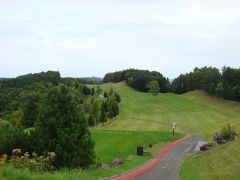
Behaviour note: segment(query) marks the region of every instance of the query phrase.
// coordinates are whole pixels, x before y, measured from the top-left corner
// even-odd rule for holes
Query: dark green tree
[[[89,126],[95,126],[96,124],[96,122],[93,116],[91,114],[88,118],[88,122]]]
[[[103,126],[104,124],[107,120],[107,107],[105,102],[101,105],[101,109],[99,121],[102,123]]]
[[[114,98],[116,102],[120,103],[121,102],[121,98],[119,94],[116,92],[114,94]]]
[[[107,93],[108,92],[104,92],[104,98],[108,98],[109,97]]]
[[[102,92],[102,88],[101,90],[100,86],[97,86],[96,95],[99,96]]]
[[[106,104],[107,112],[107,116],[111,119],[112,119],[118,115],[119,113],[119,108],[118,104],[113,97],[111,98],[108,100],[107,100]]]
[[[23,116],[23,120],[22,125],[24,125],[26,127],[33,127],[35,122],[36,122],[38,116],[39,110],[38,112],[40,97],[41,96],[35,93],[29,93],[23,97],[24,101],[24,102],[22,106]]]
[[[240,87],[238,84],[236,87],[235,85],[232,89],[232,93],[231,91],[232,97],[232,99],[235,100],[239,101],[240,99]]]
[[[90,118],[92,119],[90,119],[93,123],[91,125],[92,127],[93,125],[96,126],[99,120],[99,104],[97,100],[93,99],[92,98],[91,103]]]
[[[78,96],[71,92],[72,89],[62,85],[51,89],[45,101],[42,105],[37,123],[36,124],[36,133],[38,140],[37,150],[41,152],[48,152],[52,151],[56,153],[55,166],[60,167],[68,167],[72,168],[77,167],[81,167],[85,168],[90,166],[94,161],[94,143],[91,139],[90,135],[90,131],[88,129],[88,125],[83,112],[82,108],[80,104],[81,101]]]
[[[82,93],[85,95],[91,95],[91,89],[88,87],[84,85],[82,87]]]
[[[94,96],[95,94],[95,88],[93,86],[91,89],[91,95]]]
[[[8,124],[3,126],[0,126],[0,138],[1,136],[0,145],[0,153],[1,155],[5,153],[8,155],[12,155],[12,150],[18,148],[24,149],[25,148],[26,140],[26,135],[23,130],[22,128],[15,128]]]

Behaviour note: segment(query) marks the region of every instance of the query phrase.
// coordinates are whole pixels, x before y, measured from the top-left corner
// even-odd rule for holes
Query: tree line
[[[192,72],[184,74],[182,74],[173,81],[171,87],[171,91],[175,93],[180,94],[190,91],[197,90],[203,90],[208,93],[208,94],[213,95],[229,100],[240,101],[240,69],[232,68],[228,67],[224,67],[220,70],[216,68],[210,67],[204,67],[202,68],[195,68]]]
[[[154,71],[143,70],[133,69],[129,69],[127,70],[119,71],[111,73],[107,73],[103,79],[103,80],[105,83],[110,82],[114,82],[114,83],[122,81],[126,81],[127,84],[138,91],[145,92],[149,91],[149,83],[153,81],[157,82],[160,88],[160,92],[169,92],[170,88],[170,83],[167,77],[166,79],[161,73]]]
[[[168,78],[165,78],[161,73],[154,71],[131,69],[109,73],[106,74],[103,80],[105,83],[110,82],[117,82],[124,81],[130,86],[139,91],[144,92],[150,92],[156,95],[160,92],[171,92],[175,93],[180,94],[195,90],[202,90],[208,93],[208,94],[217,96],[229,100],[240,101],[240,69],[228,67],[223,67],[220,71],[218,68],[206,66],[202,68],[195,68],[191,73],[182,74],[170,83]]]
[[[90,126],[95,126],[99,124],[103,124],[107,121],[115,118],[119,113],[119,104],[121,100],[120,95],[111,88],[107,91],[103,91],[99,86],[88,86],[81,83],[78,78],[61,78],[59,72],[50,71],[39,73],[26,75],[11,79],[5,79],[0,82],[0,134],[1,138],[0,145],[0,156],[4,154],[11,155],[13,148],[20,148],[25,152],[35,152],[39,155],[43,155],[49,152],[56,152],[56,159],[54,163],[56,168],[67,167],[73,168],[76,167],[88,167],[93,164],[95,160],[94,149],[94,143],[91,138],[91,134],[88,128]]]

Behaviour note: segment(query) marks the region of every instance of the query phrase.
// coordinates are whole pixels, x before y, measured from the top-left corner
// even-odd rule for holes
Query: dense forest
[[[119,94],[112,89],[105,92],[98,86],[88,86],[81,83],[89,81],[77,78],[62,78],[59,72],[51,71],[33,74],[29,74],[10,79],[3,79],[0,82],[0,135],[1,139],[0,144],[0,157],[10,157],[16,148],[20,148],[23,153],[30,153],[29,157],[34,158],[34,154],[42,155],[46,160],[35,160],[39,163],[41,162],[44,167],[49,159],[52,151],[56,156],[51,166],[47,163],[50,167],[54,166],[55,168],[68,167],[72,168],[76,167],[80,167],[84,168],[94,164],[94,142],[92,141],[90,132],[88,129],[89,126],[95,126],[99,124],[103,124],[109,119],[115,118],[119,113],[119,104],[121,100]],[[22,165],[22,160],[13,159],[13,163]],[[41,167],[38,163],[37,168]],[[48,169],[48,166],[44,168]]]

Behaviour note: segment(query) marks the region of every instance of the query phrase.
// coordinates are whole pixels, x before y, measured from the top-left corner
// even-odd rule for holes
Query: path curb
[[[132,171],[124,173],[123,174],[108,178],[110,180],[130,180],[144,173],[155,166],[155,165],[159,163],[164,156],[174,147],[178,144],[192,136],[193,135],[189,134],[185,136],[184,137],[179,139],[174,142],[173,142],[160,151],[154,159],[152,159],[142,166]]]

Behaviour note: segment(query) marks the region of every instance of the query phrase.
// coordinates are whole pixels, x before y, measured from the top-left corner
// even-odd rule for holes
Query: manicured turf
[[[145,130],[149,131],[160,130],[170,130],[171,122],[176,122],[178,131],[185,132],[189,130],[195,133],[198,133],[210,136],[223,125],[240,121],[240,104],[238,103],[232,102],[209,96],[201,91],[195,91],[180,95],[169,93],[161,93],[157,96],[152,96],[151,94],[138,92],[127,86],[124,82],[113,84],[109,83],[101,86],[105,91],[111,87],[112,87],[120,94],[122,101],[120,104],[120,115],[112,122],[107,124],[103,127],[99,126],[100,129],[121,130]]]
[[[177,133],[175,137],[172,136],[171,132],[158,132],[160,131],[153,132],[146,132],[142,131],[138,132],[118,131],[111,131],[93,130],[92,132],[92,136],[96,144],[95,150],[97,158],[101,162],[111,162],[114,158],[118,157],[122,157],[125,159],[138,157],[136,155],[135,157],[136,151],[136,147],[139,145],[143,145],[145,149],[148,149],[149,144],[156,144],[166,142],[170,142],[176,140],[176,139],[181,137],[181,135]]]
[[[218,146],[207,152],[196,154],[198,155],[193,155],[188,158],[185,162],[181,169],[181,171],[180,175],[182,180],[191,180],[195,179],[200,180],[204,180],[208,179],[215,180],[238,180],[240,176],[240,141],[236,140],[235,142],[231,142],[227,144],[219,146]]]
[[[116,168],[107,169],[87,170],[82,171],[78,170],[74,171],[58,171],[53,173],[33,174],[27,171],[23,171],[19,170],[9,167],[0,168],[0,179],[14,179],[13,176],[16,179],[56,179],[58,180],[63,179],[93,179],[93,180],[109,176],[116,175],[120,173],[128,170],[133,169],[141,165],[145,162],[152,158],[154,153],[158,152],[163,147],[157,143],[162,143],[166,145],[184,135],[177,133],[175,137],[172,136],[171,132],[158,132],[160,131],[152,132],[130,132],[112,131],[96,130],[92,130],[92,137],[96,144],[95,149],[97,162],[106,163],[110,163],[114,158],[121,157],[125,159],[125,164],[120,166]],[[136,155],[136,149],[137,145],[143,145],[147,151],[149,144],[158,144],[157,146],[153,148],[153,153],[148,153],[142,157]]]

